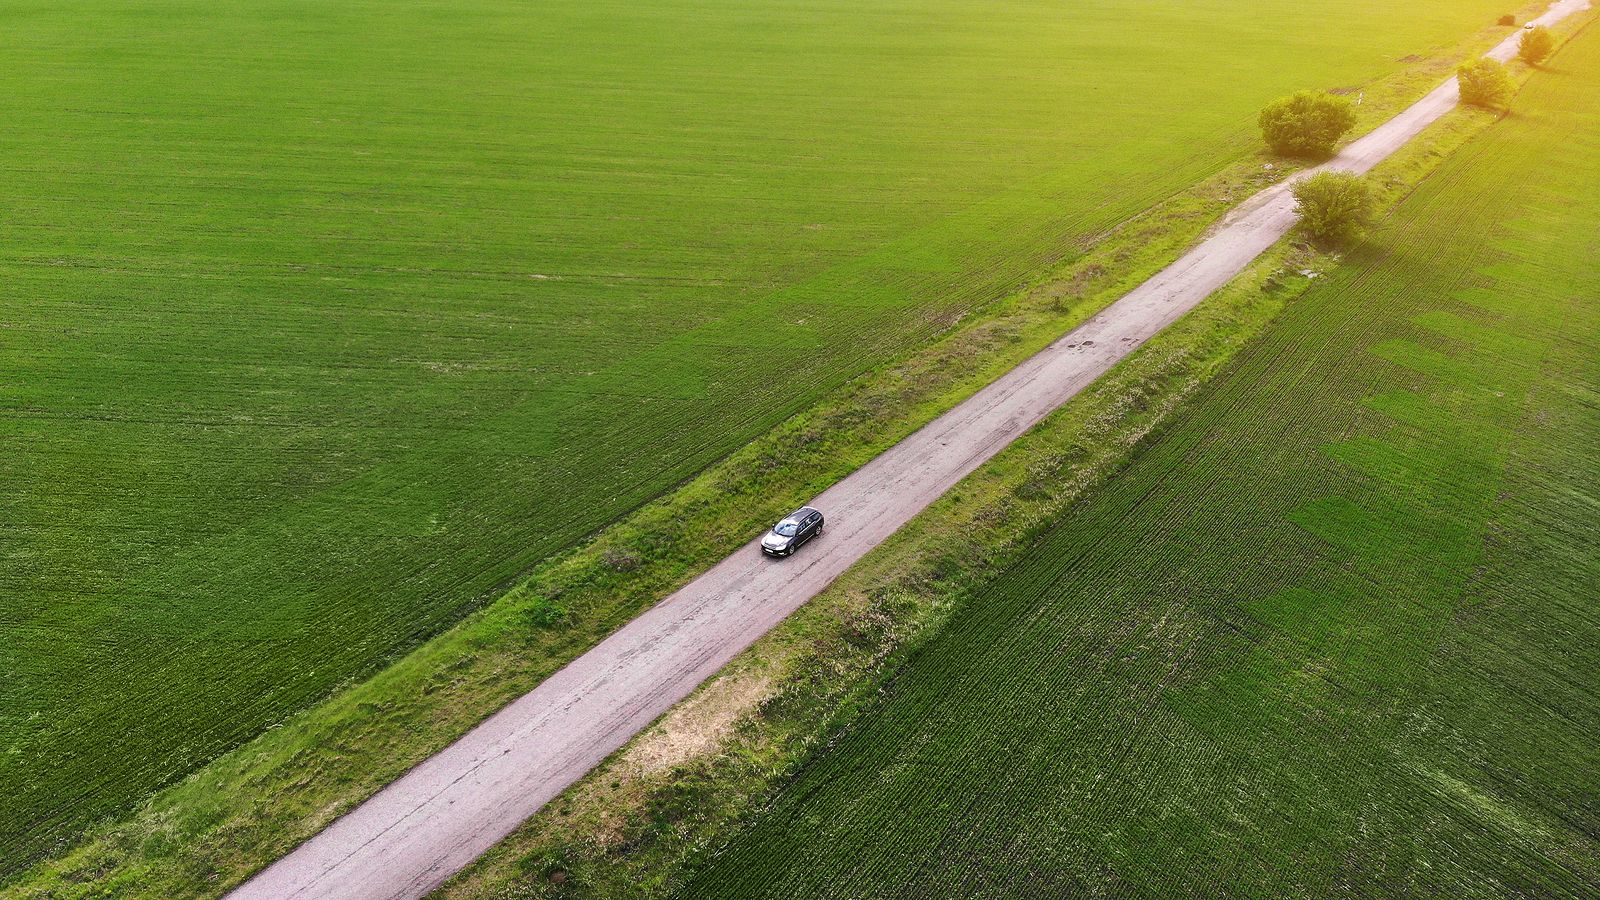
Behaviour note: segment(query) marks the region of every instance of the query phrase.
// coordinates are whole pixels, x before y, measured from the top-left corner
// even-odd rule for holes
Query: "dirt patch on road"
[[[625,754],[619,767],[628,777],[647,778],[670,770],[723,747],[728,734],[739,719],[753,710],[772,693],[772,680],[766,675],[717,678],[704,689],[678,705]]]

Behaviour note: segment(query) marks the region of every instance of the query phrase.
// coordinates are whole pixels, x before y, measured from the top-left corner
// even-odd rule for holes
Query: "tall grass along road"
[[[446,749],[422,764],[234,892],[235,899],[420,897],[480,854],[827,584],[958,481],[1153,335],[1191,309],[1287,232],[1295,220],[1288,185],[1281,183],[1240,206],[1210,238],[1107,309],[813,500],[829,517],[829,533],[786,562],[768,561],[750,544],[669,597]],[[1455,98],[1453,83],[1436,90],[1400,115],[1353,144],[1324,168],[1364,172],[1451,108]],[[1588,6],[1583,0],[1562,0],[1537,20],[1551,24]],[[1497,55],[1514,53],[1514,37],[1492,51]]]

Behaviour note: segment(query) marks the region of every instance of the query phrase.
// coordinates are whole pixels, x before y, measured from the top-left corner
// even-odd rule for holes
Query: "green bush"
[[[536,629],[546,629],[564,625],[569,621],[570,613],[566,607],[550,597],[539,596],[527,608],[524,614],[529,625]]]
[[[1541,26],[1524,32],[1519,42],[1518,54],[1523,61],[1531,65],[1536,65],[1545,60],[1553,51],[1555,47],[1554,35],[1548,29]]]
[[[1369,184],[1362,177],[1340,172],[1323,172],[1296,183],[1292,189],[1297,205],[1301,226],[1313,239],[1330,244],[1349,244],[1359,240],[1372,219],[1374,200]]]
[[[1503,107],[1508,103],[1513,91],[1513,84],[1505,66],[1496,60],[1481,58],[1461,66],[1458,70],[1458,79],[1461,101],[1467,104],[1490,108]]]
[[[1355,123],[1355,112],[1352,104],[1347,98],[1323,92],[1303,91],[1273,102],[1263,109],[1258,119],[1265,141],[1273,152],[1284,156],[1321,157],[1331,155],[1336,143]]]

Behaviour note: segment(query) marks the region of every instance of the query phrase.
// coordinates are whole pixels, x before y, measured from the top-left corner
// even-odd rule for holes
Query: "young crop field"
[[[1149,896],[1594,896],[1600,885],[1600,427],[1600,81],[1600,34],[1591,29],[1533,78],[1511,114],[1446,162],[1345,265],[1294,305],[1119,475],[1068,514],[1015,566],[970,599],[796,775],[751,825],[701,862],[686,897]]]
[[[1264,100],[1299,87],[1357,85],[1477,30],[1502,8],[1485,0],[1131,3],[1113,0],[1065,5],[967,0],[767,2],[236,2],[72,0],[7,6],[0,210],[0,876],[440,630],[531,566],[650,499],[852,377],[915,346],[1114,223],[1254,150],[1253,113]]]

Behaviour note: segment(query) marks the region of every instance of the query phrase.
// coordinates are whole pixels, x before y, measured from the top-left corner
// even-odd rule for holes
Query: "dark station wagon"
[[[802,507],[779,521],[761,540],[761,548],[763,553],[770,556],[781,557],[790,555],[802,545],[822,532],[824,524],[823,514],[817,509],[810,507]]]

